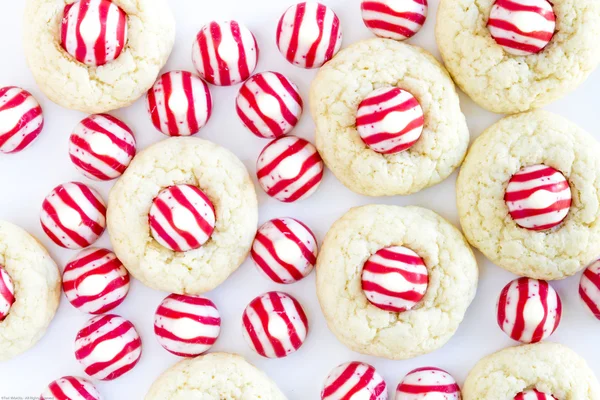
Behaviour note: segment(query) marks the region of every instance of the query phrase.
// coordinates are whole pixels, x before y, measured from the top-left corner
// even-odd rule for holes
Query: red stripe
[[[99,20],[101,29],[97,38],[94,45],[94,50],[96,62],[97,65],[102,65],[106,63],[107,53],[107,37],[106,39],[107,31],[107,19],[109,8],[112,4],[111,2],[107,1],[100,1],[99,8]]]
[[[167,120],[167,128],[169,135],[174,136],[179,136],[180,132],[178,124],[175,116],[169,105],[169,101],[173,91],[171,79],[171,75],[175,76],[179,76],[179,78],[183,79],[182,72],[174,74],[168,73],[163,75],[161,78],[163,89],[163,105],[165,112]]]
[[[202,63],[202,70],[204,78],[209,82],[215,84],[215,73],[212,67],[210,62],[211,58],[208,52],[208,38],[207,36],[211,34],[211,30],[210,26],[204,28],[198,33],[197,38],[199,48],[200,56]],[[215,54],[216,52],[216,46],[215,48]]]
[[[228,65],[220,56],[218,49],[222,40],[222,35],[220,27],[218,23],[212,22],[210,25],[210,30],[211,38],[213,42],[215,56],[217,63],[217,72],[219,76],[218,83],[221,85],[227,86],[231,84],[231,78]],[[215,82],[212,83],[217,83],[217,80],[215,76]]]
[[[420,105],[415,98],[411,96],[410,98],[401,103],[385,109],[381,110],[377,110],[368,114],[359,116],[356,121],[356,124],[360,126],[373,124],[381,121],[390,114],[394,112],[404,112],[412,109]],[[367,106],[362,102],[359,108]],[[386,100],[383,100],[376,103],[377,104],[381,104]],[[398,96],[400,94],[396,94],[392,97]],[[375,96],[377,98],[383,96]]]
[[[21,117],[15,126],[10,130],[0,136],[0,146],[4,145],[7,141],[17,134],[30,122],[42,114],[42,110],[39,106],[29,110],[24,114]],[[19,150],[23,148],[39,135],[41,131],[43,125],[40,125],[37,129],[28,135],[32,138],[26,138],[22,140],[27,141],[24,146],[22,142],[19,146]],[[16,148],[13,152],[17,151]]]
[[[327,7],[319,3],[317,5],[316,17],[316,21],[319,29],[319,34],[316,40],[312,44],[309,50],[306,55],[305,62],[307,68],[312,68],[315,64],[315,60],[318,49],[321,42],[323,38],[324,32],[324,20],[326,15]],[[331,41],[330,44],[331,47]]]
[[[296,54],[298,50],[299,40],[299,33],[302,23],[306,9],[306,3],[299,3],[295,8],[295,12],[293,24],[293,32],[291,35],[289,45],[287,51],[286,58],[291,61],[295,60]],[[291,10],[285,13],[280,22],[279,28],[282,28],[282,24],[284,19]],[[281,32],[281,29],[278,29],[278,32]],[[278,38],[279,43],[280,38]]]
[[[316,263],[316,258],[314,254],[305,244],[302,239],[295,235],[293,231],[280,219],[275,219],[271,221],[277,229],[286,237],[292,240],[300,249],[306,261],[313,265]],[[312,237],[316,246],[316,239],[313,234],[308,227],[299,221],[294,219],[292,220],[301,225]]]
[[[408,20],[420,25],[423,25],[426,19],[426,16],[420,13],[410,12],[400,12],[396,11],[390,7],[386,4],[381,2],[369,1],[364,1],[362,4],[362,10],[375,12],[389,15],[393,17],[404,19]],[[416,1],[415,2],[422,5],[427,6],[426,0]],[[379,22],[379,20],[369,20],[369,27],[375,21]],[[400,24],[393,24],[392,27],[400,27]],[[392,29],[388,29],[386,30],[395,31]],[[413,34],[415,33],[409,30],[408,32],[412,32]]]
[[[79,10],[75,30],[76,41],[77,43],[75,51],[75,58],[78,60],[86,60],[87,48],[84,40],[81,34],[81,24],[87,13],[90,4],[90,0],[86,0],[84,1],[80,1],[78,5]]]
[[[315,152],[303,162],[302,166],[299,173],[296,177],[288,179],[283,179],[279,181],[269,189],[266,191],[270,196],[274,197],[281,192],[302,178],[314,166],[319,164],[322,160],[319,154]],[[323,171],[322,171],[316,175],[290,195],[283,201],[288,202],[292,202],[297,200],[300,198],[322,180]]]
[[[547,282],[543,281],[538,281],[539,300],[540,300],[544,313],[542,320],[538,324],[535,329],[532,335],[531,343],[537,343],[541,341],[544,337],[544,329],[546,322],[548,318],[549,310],[548,306],[549,286]]]
[[[525,32],[521,30],[515,25],[508,21],[500,19],[491,18],[488,22],[488,25],[493,27],[514,33],[528,38],[549,42],[552,38],[554,34],[553,32],[541,31]],[[497,42],[506,40],[512,42],[517,43],[521,46],[529,46],[536,49],[542,49],[538,46],[530,45],[516,41],[508,40],[510,39],[494,37]]]
[[[299,349],[303,342],[298,333],[290,318],[291,317],[283,306],[280,293],[276,292],[270,292],[268,295],[271,302],[274,308],[274,312],[282,318],[288,328],[288,332],[291,343],[294,349]],[[302,321],[305,328],[307,328],[306,318],[303,310],[299,303],[295,299],[290,296],[287,296],[292,302],[296,313]]]
[[[173,186],[171,192],[173,198],[189,211],[191,212],[195,219],[196,223],[205,234],[210,237],[214,230],[214,226],[204,219],[204,217],[200,214],[198,210],[190,201],[179,186]],[[194,186],[186,185],[189,188],[197,195],[201,198],[204,203],[208,205],[214,216],[215,212],[214,207],[212,203],[204,193]]]
[[[450,394],[458,392],[460,389],[457,383],[452,384],[440,385],[414,385],[402,383],[398,386],[398,391],[401,392],[413,394],[419,394],[431,392],[445,393]]]
[[[386,296],[404,300],[409,301],[415,303],[419,301],[423,298],[423,294],[412,290],[408,291],[399,292],[390,290],[374,282],[363,280],[362,283],[362,287],[364,291],[375,292]],[[383,306],[382,304],[378,304],[378,306]],[[389,306],[395,309],[397,307]]]
[[[338,36],[340,31],[340,23],[339,19],[336,14],[330,11],[333,15],[333,19],[329,41],[328,47],[325,54],[325,61],[330,60],[334,55],[336,48],[338,40]]]
[[[338,391],[342,387],[352,378],[361,364],[354,362],[349,364],[339,376],[339,377],[332,382],[329,386],[325,387],[322,394],[322,399],[332,395]]]
[[[263,234],[258,232],[255,238],[255,240],[263,245],[263,246],[275,261],[287,271],[292,277],[295,281],[302,279],[303,277],[302,273],[296,269],[294,265],[284,262],[278,255],[273,244],[270,239]],[[270,275],[267,271],[271,271],[270,267],[265,263],[266,271],[268,275]],[[264,265],[258,265],[262,268]],[[259,256],[258,258],[264,262]],[[275,273],[274,271],[271,272]]]
[[[285,283],[279,276],[276,272],[272,270],[269,264],[252,248],[251,251],[251,256],[253,260],[262,271],[265,272],[270,279],[277,283],[283,284]]]
[[[570,208],[572,201],[571,199],[566,199],[557,201],[548,207],[541,209],[526,209],[514,210],[510,211],[511,217],[516,220],[531,217],[550,213]],[[556,225],[555,222],[552,226]]]
[[[531,12],[539,14],[550,21],[554,21],[555,17],[554,12],[541,7],[530,5],[520,3],[509,0],[496,0],[495,5],[502,8],[515,12],[520,11]]]
[[[194,78],[192,74],[188,72],[184,71],[181,73],[182,85],[183,89],[186,97],[188,106],[187,111],[187,122],[189,129],[189,133],[195,133],[200,129],[199,122],[196,117],[196,109],[195,105],[193,85],[192,80]]]
[[[243,39],[240,31],[240,27],[236,21],[232,21],[230,25],[232,35],[237,45],[239,58],[238,59],[238,68],[240,75],[240,80],[245,80],[250,74],[246,52],[244,46]],[[256,48],[258,52],[258,46],[255,45],[255,50]]]
[[[513,328],[510,334],[511,338],[518,340],[523,337],[522,336],[526,327],[526,323],[524,319],[524,310],[528,300],[530,291],[529,290],[529,278],[519,278],[515,283],[518,293],[515,321]],[[513,284],[509,285],[513,287]]]
[[[258,354],[262,355],[266,354],[265,350],[260,341],[257,334],[254,326],[251,322],[246,311],[243,315],[243,322],[244,328],[248,334],[251,341]]]
[[[569,188],[569,184],[566,180],[554,183],[545,184],[528,189],[519,190],[513,191],[507,191],[505,195],[505,201],[509,202],[513,202],[529,198],[533,194],[538,191],[542,191],[543,190],[554,193],[559,193]]]

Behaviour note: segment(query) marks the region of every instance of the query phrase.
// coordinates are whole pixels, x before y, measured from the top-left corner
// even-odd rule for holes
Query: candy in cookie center
[[[536,389],[530,389],[532,390],[527,390],[522,392],[518,394],[514,397],[514,400],[556,400],[556,399],[553,395],[543,392],[539,391]]]
[[[15,301],[15,295],[14,284],[10,276],[4,267],[0,264],[0,321],[2,321],[6,318],[9,313],[11,308]]]

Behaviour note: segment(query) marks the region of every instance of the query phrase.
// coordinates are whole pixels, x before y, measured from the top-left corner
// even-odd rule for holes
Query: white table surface
[[[472,366],[483,356],[515,343],[498,328],[495,318],[495,304],[502,287],[515,277],[476,253],[481,272],[478,293],[457,333],[445,347],[428,355],[405,361],[393,361],[356,354],[340,344],[327,328],[315,294],[314,274],[299,283],[283,287],[262,278],[249,259],[221,286],[207,295],[219,306],[223,321],[221,336],[213,350],[239,353],[270,375],[290,400],[318,399],[323,380],[332,368],[343,362],[357,360],[372,363],[385,378],[392,393],[401,378],[410,370],[419,366],[434,365],[449,370],[461,385]],[[59,107],[47,99],[36,86],[26,65],[21,44],[23,0],[5,0],[0,3],[0,47],[3,51],[0,66],[0,86],[17,85],[30,90],[43,106],[46,125],[39,139],[31,148],[17,155],[0,155],[0,218],[20,225],[42,241],[61,268],[77,253],[57,247],[44,234],[39,223],[39,210],[44,197],[57,185],[72,180],[90,183],[106,197],[112,184],[89,181],[76,171],[69,159],[67,150],[70,131],[86,115]],[[191,49],[196,32],[212,19],[236,19],[246,24],[256,35],[261,51],[258,71],[273,70],[281,72],[297,83],[306,103],[310,84],[316,72],[297,68],[287,63],[277,50],[274,37],[278,18],[294,0],[223,0],[213,1],[170,0],[177,22],[177,38],[174,50],[165,70],[182,69],[192,70]],[[89,317],[72,307],[63,296],[59,309],[44,338],[31,350],[8,362],[0,363],[0,399],[19,399],[37,396],[49,382],[62,376],[85,374],[72,353],[75,335]],[[275,217],[289,216],[298,218],[311,226],[320,242],[332,223],[351,207],[373,203],[423,206],[434,210],[458,226],[454,192],[456,174],[437,186],[407,197],[371,198],[354,194],[327,172],[322,186],[312,197],[298,204],[283,204],[269,198],[259,189],[260,223]],[[309,316],[310,330],[307,341],[297,353],[281,360],[267,360],[254,353],[243,340],[241,332],[241,314],[251,298],[270,290],[284,290],[298,298]],[[143,354],[140,362],[131,372],[113,382],[95,382],[106,400],[141,400],[156,377],[179,359],[161,348],[153,334],[153,313],[166,293],[155,292],[134,279],[128,297],[115,311],[134,322],[143,339]],[[577,291],[579,279],[578,275],[553,284],[562,298],[564,309],[561,325],[551,339],[569,346],[585,357],[593,369],[600,375],[600,348],[597,341],[600,325],[582,306]],[[254,177],[256,157],[267,141],[255,137],[242,126],[234,112],[234,99],[239,86],[224,88],[213,86],[214,112],[210,121],[199,135],[226,147],[238,155]],[[600,73],[598,69],[579,89],[547,108],[572,120],[600,139],[600,115],[599,111]],[[166,137],[152,127],[142,98],[131,107],[113,112],[134,130],[140,150]],[[342,22],[345,45],[372,36],[361,22],[359,0],[322,0],[336,11]],[[472,139],[501,117],[485,111],[461,94],[462,110],[466,114]],[[439,57],[434,38],[434,25],[438,0],[430,0],[430,13],[424,28],[411,42],[424,47]],[[309,113],[307,109],[294,133],[314,141],[314,126]],[[106,232],[96,245],[111,246]]]

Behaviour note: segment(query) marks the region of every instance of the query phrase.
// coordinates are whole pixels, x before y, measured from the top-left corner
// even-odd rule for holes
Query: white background
[[[218,305],[223,319],[222,334],[213,350],[239,353],[268,373],[291,400],[318,399],[322,383],[330,369],[345,361],[358,360],[371,362],[386,379],[391,393],[404,375],[413,368],[428,365],[440,366],[451,372],[461,384],[476,361],[489,353],[514,344],[495,324],[495,303],[500,291],[514,276],[495,266],[477,252],[481,275],[478,293],[457,333],[445,347],[429,355],[406,361],[392,361],[360,355],[345,348],[328,330],[315,295],[314,274],[298,283],[284,288],[263,278],[248,259],[222,286],[207,295]],[[58,248],[44,235],[39,223],[39,210],[43,199],[56,185],[73,180],[90,183],[106,197],[112,184],[91,182],[76,171],[68,157],[68,139],[71,129],[86,115],[59,107],[47,99],[36,86],[26,65],[21,45],[22,15],[25,1],[5,0],[0,3],[0,86],[17,85],[30,90],[43,106],[46,125],[39,139],[31,148],[17,155],[0,155],[0,218],[20,225],[43,242],[61,268],[76,252]],[[277,50],[274,37],[278,18],[294,0],[169,0],[177,20],[177,38],[174,50],[165,69],[192,69],[191,50],[196,31],[212,19],[235,19],[247,25],[256,35],[261,52],[257,71],[273,70],[281,72],[297,83],[307,104],[310,83],[316,72],[297,68],[287,63]],[[332,223],[351,207],[371,203],[405,205],[412,204],[431,208],[458,226],[454,192],[456,174],[437,186],[408,197],[370,198],[352,193],[327,172],[322,186],[312,197],[298,204],[283,204],[268,198],[259,188],[260,224],[274,217],[289,216],[298,218],[311,226],[320,242]],[[11,361],[0,363],[0,398],[12,396],[37,396],[50,381],[65,375],[84,375],[83,370],[74,358],[73,345],[76,334],[89,317],[72,307],[63,296],[59,310],[46,335],[33,349]],[[297,353],[281,360],[266,360],[251,351],[241,336],[241,314],[251,299],[269,290],[284,290],[294,295],[303,305],[309,317],[310,329],[307,341]],[[179,359],[159,347],[153,332],[153,313],[165,294],[148,289],[135,280],[126,301],[114,311],[135,323],[143,341],[143,354],[140,363],[129,373],[115,381],[96,384],[106,400],[142,399],[155,377]],[[212,86],[215,108],[211,120],[199,135],[226,147],[238,155],[254,177],[256,157],[267,141],[255,137],[240,124],[234,110],[234,100],[239,86],[224,88]],[[584,356],[600,376],[600,347],[597,343],[600,325],[582,306],[577,292],[579,275],[553,284],[563,300],[564,312],[561,326],[550,339],[566,344]],[[599,114],[600,71],[596,71],[582,87],[547,108],[574,121],[600,139]],[[372,36],[361,21],[359,0],[322,0],[336,11],[342,22],[345,45]],[[166,138],[152,127],[143,98],[129,108],[116,111],[114,115],[124,120],[135,131],[139,149]],[[501,117],[482,110],[461,93],[462,108],[474,138]],[[434,38],[434,25],[438,0],[430,0],[430,11],[424,29],[410,42],[424,47],[439,58]],[[307,108],[295,134],[314,141],[314,127]],[[97,245],[110,246],[106,232]]]

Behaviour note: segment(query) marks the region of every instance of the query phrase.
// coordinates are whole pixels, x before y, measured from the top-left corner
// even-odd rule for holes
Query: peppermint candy
[[[101,395],[92,383],[88,380],[83,378],[71,376],[65,376],[50,383],[41,395],[39,400],[101,400]]]
[[[97,191],[82,183],[72,182],[57,186],[43,201],[40,220],[43,230],[54,243],[62,247],[75,250],[87,247],[96,241],[104,231],[106,226],[106,205]]]
[[[358,132],[365,143],[374,151],[385,154],[393,154],[407,150],[417,142],[423,132],[424,124],[424,113],[417,99],[407,91],[393,87],[384,87],[374,91],[361,102],[358,108],[356,123]]]
[[[242,320],[243,326],[243,336],[250,347],[263,357],[272,358],[282,358],[298,350],[305,341],[308,331],[308,321],[305,313],[299,302],[290,295],[280,292],[269,292],[254,299],[244,311]]]
[[[91,66],[102,66],[118,58],[124,48],[127,38],[127,14],[114,3],[108,0],[82,0],[69,4],[64,8],[64,15],[61,26],[61,45],[65,51],[81,63]]]
[[[172,251],[183,252],[199,248],[208,241],[214,230],[216,219],[214,207],[209,198],[196,186],[183,184],[169,187],[161,191],[152,203],[149,214],[149,222],[152,236],[159,243]]]
[[[379,250],[369,258],[363,266],[362,279],[362,288],[369,302],[382,310],[399,313],[412,309],[423,299],[427,290],[429,278],[427,268],[422,258],[413,251],[403,246],[393,246]]]
[[[342,42],[342,32],[339,18],[330,8],[322,4],[314,2],[302,2],[291,7],[284,13],[279,22],[276,37],[278,47],[283,56],[292,64],[305,68],[318,68],[331,59],[340,49]]]
[[[8,154],[13,153],[17,153],[27,148],[39,135],[43,128],[44,121],[42,113],[42,109],[37,101],[30,93],[23,89],[12,86],[0,88],[0,152]]]
[[[206,298],[198,296],[171,294],[162,301],[155,313],[154,326],[154,331],[161,346],[173,354],[184,357],[193,357],[208,351],[215,343],[220,333],[221,321],[219,311],[213,302]]]
[[[581,277],[579,288],[579,294],[586,307],[596,318],[600,320],[600,259],[588,266]]]
[[[551,167],[543,165],[534,165],[523,168],[510,179],[505,194],[505,201],[512,218],[520,227],[536,231],[546,230],[558,226],[567,216],[572,203],[572,196],[569,183],[561,172]]]
[[[557,328],[560,322],[562,313],[562,305],[559,295],[547,282],[528,278],[519,278],[507,284],[501,293],[497,306],[497,320],[501,329],[514,340],[524,343],[537,343],[549,337]]]
[[[447,372],[441,369],[433,367],[425,367],[416,369],[407,374],[397,387],[395,400],[418,400],[426,398],[433,398],[443,400],[461,400],[461,395],[460,388],[453,377]]]
[[[5,269],[0,265],[0,322],[4,320],[7,317],[12,305],[15,301],[14,290],[14,286],[13,282],[11,278]]]
[[[63,289],[68,300],[72,305],[84,312],[92,314],[103,314],[115,308],[123,302],[128,293],[130,282],[130,278],[128,272],[113,252],[106,249],[90,248],[79,253],[72,261],[67,264],[63,273]]]
[[[384,380],[371,365],[358,362],[349,362],[341,365],[332,370],[326,379],[321,395],[321,400],[338,400],[355,399],[353,398],[368,400],[388,400],[387,386]]]
[[[212,113],[212,97],[208,85],[195,75],[186,71],[171,71],[162,75],[147,93],[147,110],[156,129],[169,136],[189,136],[196,133],[205,126]]]
[[[78,332],[75,343],[75,357],[82,365],[89,376],[101,380],[114,380],[132,369],[140,359],[141,353],[141,340],[133,324],[120,316],[109,314],[95,317],[89,320],[83,328]]]
[[[69,153],[71,160],[79,171],[88,178],[103,181],[111,180],[121,176],[128,166],[136,152],[136,140],[130,128],[120,120],[108,114],[99,114],[87,117],[76,126],[70,137],[69,146]]]
[[[415,35],[422,27],[427,17],[428,7],[427,0],[362,0],[361,5],[362,17],[365,24],[376,36],[397,40],[405,40]]]
[[[529,390],[519,393],[516,397],[515,395],[514,400],[555,400],[557,399],[553,396],[549,394],[542,392],[539,391],[535,389],[531,389],[533,390]]]
[[[262,150],[257,162],[257,176],[260,185],[268,195],[282,202],[293,202],[307,198],[315,192],[323,178],[324,165],[321,157],[314,146],[306,140],[292,136],[284,136],[273,141]]]
[[[277,138],[290,132],[297,125],[303,110],[303,102],[297,86],[279,72],[264,72],[255,75],[243,84],[236,99],[236,111],[245,127],[257,136],[263,138]]]
[[[311,230],[303,223],[292,218],[278,218],[269,221],[260,227],[254,240],[251,250],[251,257],[258,269],[274,282],[282,284],[288,284],[296,282],[309,275],[315,265],[318,247],[316,238]]]
[[[488,28],[493,38],[507,53],[518,56],[526,56],[541,52],[553,38],[556,27],[556,16],[550,2],[546,0],[496,0],[492,8],[488,22]]]
[[[209,83],[220,86],[229,86],[246,80],[253,72],[257,65],[259,54],[258,44],[252,32],[244,25],[235,21],[229,21],[219,22],[213,21],[203,27],[198,33],[193,46],[192,59],[195,67],[201,77]]]

